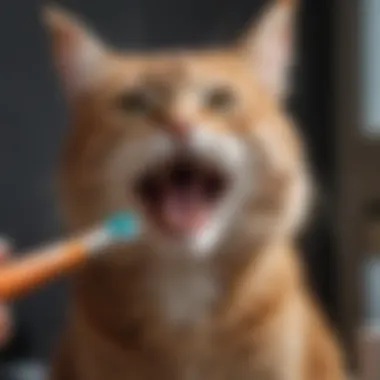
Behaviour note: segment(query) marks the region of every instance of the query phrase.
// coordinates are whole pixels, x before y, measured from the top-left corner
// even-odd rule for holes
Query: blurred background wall
[[[35,0],[2,0],[0,4],[0,232],[13,238],[18,251],[57,237],[62,231],[54,199],[54,177],[60,142],[66,127],[65,105],[50,60],[47,37],[40,24],[39,13],[42,3]],[[299,21],[299,60],[295,72],[295,91],[289,102],[290,110],[299,122],[308,145],[312,164],[320,190],[317,210],[303,242],[312,284],[333,322],[338,321],[337,284],[337,252],[334,245],[334,224],[336,167],[333,153],[336,133],[333,121],[333,103],[332,20],[335,0],[303,0]],[[139,49],[182,46],[194,47],[233,39],[249,20],[253,18],[264,1],[244,0],[61,0],[58,4],[76,12],[90,22],[98,33],[115,46],[127,49]],[[47,358],[64,316],[66,280],[58,280],[38,292],[14,304],[16,334],[11,343],[1,355],[3,360],[14,360],[20,358]]]

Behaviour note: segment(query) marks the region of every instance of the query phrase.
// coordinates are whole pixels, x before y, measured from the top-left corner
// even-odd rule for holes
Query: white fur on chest
[[[201,323],[208,316],[211,307],[218,295],[218,284],[215,276],[206,264],[182,261],[174,263],[167,263],[157,266],[151,279],[151,285],[154,290],[160,315],[163,320],[174,327],[180,325],[188,325]]]

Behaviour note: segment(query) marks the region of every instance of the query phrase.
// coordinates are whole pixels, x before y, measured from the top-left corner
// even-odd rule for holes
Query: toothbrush
[[[141,227],[137,216],[131,212],[114,214],[102,224],[91,231],[82,235],[50,245],[41,248],[26,254],[21,259],[14,259],[0,267],[0,300],[7,301],[19,297],[45,283],[54,277],[76,267],[98,253],[104,248],[118,242],[132,242],[140,235]]]

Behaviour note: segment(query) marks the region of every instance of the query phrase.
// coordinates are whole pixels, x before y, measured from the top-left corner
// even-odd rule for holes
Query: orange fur
[[[284,0],[276,2],[263,19],[239,44],[219,50],[125,54],[106,48],[84,25],[60,10],[50,8],[45,17],[52,34],[54,55],[69,101],[71,124],[62,160],[61,189],[63,207],[68,224],[74,230],[89,226],[122,205],[140,208],[126,188],[125,197],[111,193],[124,169],[110,160],[122,143],[144,142],[155,134],[170,135],[172,122],[185,122],[189,127],[201,125],[211,136],[229,136],[248,144],[249,155],[256,164],[246,166],[244,174],[253,190],[236,202],[238,212],[218,238],[221,242],[212,254],[197,260],[184,249],[167,256],[156,251],[157,243],[138,242],[131,248],[118,247],[88,264],[75,275],[68,325],[53,367],[53,380],[157,379],[174,380],[341,380],[345,378],[340,350],[324,319],[309,294],[293,241],[302,223],[310,189],[307,166],[301,139],[281,104],[284,74],[291,63],[283,34],[291,24],[291,18],[277,19],[274,15],[293,11],[293,2]],[[131,114],[120,109],[118,101],[125,91],[143,85],[147,94],[158,102],[156,112],[142,115]],[[233,90],[238,104],[221,112],[199,105],[200,92],[206,87],[220,85]],[[140,164],[136,158],[133,162],[121,161],[128,165]],[[138,155],[150,154],[141,148]],[[236,223],[236,232],[229,227]]]

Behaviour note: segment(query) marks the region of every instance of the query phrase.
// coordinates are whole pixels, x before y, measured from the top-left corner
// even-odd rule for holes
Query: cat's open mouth
[[[159,227],[169,233],[186,235],[203,227],[225,194],[229,184],[229,176],[217,164],[189,155],[178,155],[151,167],[139,176],[136,185],[136,193],[148,215]]]

